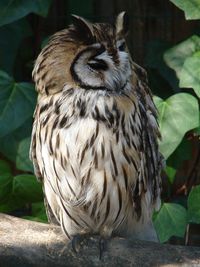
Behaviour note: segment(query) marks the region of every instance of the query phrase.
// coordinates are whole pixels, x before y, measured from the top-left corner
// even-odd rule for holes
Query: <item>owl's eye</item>
[[[93,69],[94,70],[107,70],[108,68],[108,67],[105,61],[103,60],[97,59],[93,59],[95,60],[91,60],[87,63],[89,67]]]
[[[123,43],[122,41],[118,47],[119,51],[125,51],[126,45],[125,41],[123,41]]]

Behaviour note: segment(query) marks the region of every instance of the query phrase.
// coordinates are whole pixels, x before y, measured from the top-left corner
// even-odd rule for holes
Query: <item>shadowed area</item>
[[[89,238],[84,241],[78,254],[74,253],[70,245],[67,245],[67,242],[59,227],[21,219],[2,214],[0,214],[0,267],[20,266],[21,267],[46,266],[51,267],[56,265],[57,267],[66,266],[70,267],[85,266],[171,266],[200,266],[200,252],[199,248],[178,246],[164,245],[151,242],[133,241],[120,238],[114,238],[109,242],[108,247],[101,260],[99,260],[99,252],[98,248],[99,240],[99,236]]]

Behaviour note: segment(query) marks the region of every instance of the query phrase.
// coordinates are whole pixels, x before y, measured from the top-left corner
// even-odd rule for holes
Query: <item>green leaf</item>
[[[0,152],[4,155],[9,159],[15,163],[18,151],[18,149],[19,145],[22,140],[31,135],[32,123],[32,118],[29,118],[25,123],[10,134],[7,135],[1,138],[0,139],[0,144],[1,142],[0,148]]]
[[[159,122],[162,139],[160,143],[160,150],[163,154],[166,159],[170,156],[180,143],[184,136],[186,132],[199,126],[199,111],[198,102],[196,98],[189,94],[185,93],[179,93],[172,96],[165,100],[158,97],[154,97],[155,103],[159,112]]]
[[[35,176],[26,174],[22,174],[24,175],[19,175],[14,177],[13,184],[13,194],[19,198],[21,198],[25,200],[30,203],[35,202],[41,201],[43,200],[43,196],[42,187],[40,183],[36,180]]]
[[[176,169],[172,168],[174,167],[166,166],[165,171],[167,175],[168,179],[171,184],[173,184],[176,173]]]
[[[41,202],[37,202],[32,204],[32,215],[35,216],[36,216],[41,213],[46,213],[45,206],[44,207],[44,202],[43,201]]]
[[[191,190],[191,191],[188,197],[188,221],[193,223],[197,223],[200,224],[200,185],[199,185],[195,187]]]
[[[33,165],[29,158],[29,151],[31,138],[29,137],[20,142],[19,145],[17,154],[16,163],[16,167],[20,170],[26,171],[33,172]]]
[[[11,174],[11,168],[9,164],[5,161],[4,160],[0,160],[0,175],[9,174]]]
[[[10,174],[6,173],[1,175],[0,176],[0,201],[1,201],[7,197],[7,195],[11,193],[12,191],[12,186],[13,176]]]
[[[29,0],[1,0],[0,3],[0,26],[10,23],[19,19],[29,14],[30,13],[35,13],[44,17],[48,14],[48,10],[50,6],[51,2],[51,0],[33,0],[35,1]]]
[[[180,74],[180,81],[179,86],[183,88],[193,88],[198,97],[200,98],[200,55],[196,56],[193,56],[186,59],[184,63],[183,67]]]
[[[44,202],[39,202],[35,203],[32,203],[31,208],[32,206],[32,212],[31,216],[25,216],[22,218],[30,220],[37,221],[45,223],[48,222],[48,221],[44,205]]]
[[[186,19],[189,20],[200,19],[200,1],[198,0],[169,0],[179,8],[184,11]]]
[[[4,160],[0,160],[0,201],[4,200],[11,192],[12,190],[12,183],[13,177],[11,171],[10,165],[5,161]]]
[[[12,212],[16,210],[23,209],[25,204],[26,204],[26,201],[24,199],[20,198],[19,198],[15,196],[11,193],[12,194],[8,194],[6,198],[2,202],[1,200],[0,207],[0,212],[7,213],[8,213]]]
[[[186,218],[186,209],[182,206],[178,204],[170,203],[164,203],[161,208],[154,220],[154,225],[159,238],[160,242],[166,242],[170,237],[174,236],[183,237],[186,229],[186,223],[187,225]]]
[[[182,69],[184,63],[187,58],[192,56],[197,52],[200,50],[200,37],[195,35],[193,35],[193,36],[186,40],[182,42],[168,50],[164,53],[164,59],[167,65],[175,71],[178,78],[180,78],[180,76]]]
[[[178,85],[178,80],[173,70],[167,66],[163,58],[163,55],[166,50],[170,47],[168,43],[161,41],[156,40],[149,42],[147,45],[147,54],[145,60],[145,64],[150,68],[156,69],[159,74],[164,78],[164,80],[168,82],[167,85],[168,86],[167,90],[169,90],[170,89],[169,84],[176,92],[179,90]],[[159,83],[155,86],[159,88],[161,88],[161,81],[157,78],[159,77],[155,77],[155,82],[153,83]],[[166,90],[162,90],[159,95],[162,93],[162,94],[166,93]],[[152,80],[152,75],[149,75],[150,81]],[[152,87],[154,90],[155,85]]]
[[[33,84],[29,83],[15,83],[13,79],[4,72],[0,70],[0,138],[8,134],[22,125],[28,118],[32,116],[34,110],[36,99],[36,93]]]
[[[0,27],[0,68],[9,73],[12,74],[18,50],[23,39],[31,35],[31,30],[27,20],[23,19],[18,21],[11,24]]]
[[[174,152],[170,156],[167,160],[167,166],[169,166],[175,169],[181,168],[180,167],[183,162],[183,161],[191,159],[192,155],[192,143],[184,137],[183,139]]]
[[[32,206],[32,216],[33,216],[40,219],[40,221],[44,222],[48,222],[48,221],[45,208],[44,203],[45,202],[39,202],[37,203],[33,203]]]

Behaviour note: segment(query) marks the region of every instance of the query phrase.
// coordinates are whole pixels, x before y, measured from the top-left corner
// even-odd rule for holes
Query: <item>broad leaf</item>
[[[9,174],[11,174],[11,168],[9,164],[5,161],[4,160],[0,160],[0,175]]]
[[[183,162],[183,161],[191,159],[192,155],[192,145],[191,141],[188,140],[184,137],[183,139],[176,149],[170,156],[167,160],[167,166],[169,166],[175,169],[181,168],[180,167]]]
[[[0,139],[0,152],[4,155],[9,159],[14,162],[16,162],[16,159],[19,147],[20,142],[24,139],[31,135],[32,123],[32,118],[29,118],[25,123],[10,134],[7,135],[1,138]]]
[[[195,35],[193,35],[193,36],[186,40],[182,42],[168,50],[164,53],[164,59],[167,65],[175,71],[178,78],[180,78],[181,71],[184,63],[187,58],[192,56],[197,52],[200,50],[200,37]]]
[[[200,97],[200,55],[196,56],[188,57],[185,61],[182,69],[180,75],[180,87],[187,88],[193,88],[198,97]]]
[[[33,84],[29,83],[16,83],[9,75],[4,72],[0,70],[0,138],[10,133],[14,130],[21,126],[28,118],[32,116],[34,109],[36,99],[36,95]]]
[[[43,196],[42,187],[40,183],[36,180],[35,176],[26,174],[22,175],[19,175],[14,177],[13,184],[13,194],[19,198],[21,198],[25,200],[30,203],[35,202],[41,201],[43,200]]]
[[[19,19],[29,14],[30,13],[35,13],[42,16],[46,16],[48,12],[49,7],[51,3],[51,0],[8,0],[1,0],[0,3],[0,26],[10,23]]]
[[[200,224],[200,185],[195,187],[194,187],[191,191],[188,197],[188,218],[189,222],[196,223]]]
[[[7,173],[0,175],[0,201],[4,200],[7,196],[8,195],[12,192],[12,186],[13,176],[10,174]]]
[[[166,242],[170,237],[174,236],[183,237],[186,229],[186,209],[182,206],[178,204],[170,203],[164,203],[155,218],[154,223],[155,228],[159,238],[160,242]]]
[[[20,198],[16,196],[11,192],[11,193],[6,196],[7,197],[3,199],[0,203],[0,212],[9,213],[10,213],[17,210],[21,210],[21,211],[25,208],[26,200],[25,200],[22,198]]]
[[[199,126],[199,111],[198,102],[196,98],[189,94],[185,93],[179,93],[172,96],[165,100],[158,97],[154,97],[154,100],[159,112],[159,122],[162,138],[160,145],[160,150],[163,154],[166,159],[170,156],[180,143],[184,136],[186,132]]]
[[[165,171],[165,172],[167,175],[168,179],[171,184],[173,184],[176,173],[176,169],[172,168],[174,167],[166,166]]]
[[[31,31],[30,27],[28,23],[25,19],[18,21],[11,24],[0,27],[0,68],[9,73],[12,74],[14,65],[19,47],[23,39],[31,35]]]
[[[13,179],[10,166],[9,165],[6,161],[2,160],[0,160],[0,201],[1,201],[6,198],[8,194],[12,191],[12,181]]]
[[[167,90],[168,92],[170,88],[169,83],[175,92],[180,91],[179,87],[178,86],[178,80],[173,70],[167,66],[165,62],[164,63],[163,55],[166,50],[170,47],[166,42],[160,41],[154,40],[156,41],[149,42],[147,45],[147,54],[145,60],[145,64],[150,68],[156,69],[159,74],[163,77],[166,82],[167,80],[167,86],[168,86]],[[153,80],[154,83],[152,87],[155,93],[155,85],[158,89],[159,95],[164,94],[166,94],[166,90],[160,90],[160,88],[163,88],[162,81],[156,77],[155,76],[155,81]],[[149,75],[150,81],[152,80],[152,75],[153,74]]]
[[[184,11],[186,19],[189,20],[200,19],[200,1],[198,0],[169,0],[173,3],[179,8]]]
[[[33,172],[33,165],[29,158],[29,154],[30,142],[31,138],[29,137],[20,142],[19,145],[17,154],[16,163],[16,167],[20,170],[26,171]]]
[[[23,218],[36,221],[43,222],[48,222],[48,221],[45,209],[44,204],[43,202],[38,202],[36,203],[32,203],[32,215],[30,216],[24,216]]]

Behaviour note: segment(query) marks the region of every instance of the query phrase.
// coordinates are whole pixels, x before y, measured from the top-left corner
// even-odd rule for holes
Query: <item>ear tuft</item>
[[[119,38],[125,37],[127,35],[129,26],[129,18],[126,12],[124,11],[120,13],[119,14],[116,19],[115,25],[116,29],[116,33]]]
[[[90,22],[83,18],[76,15],[71,14],[73,15],[71,15],[73,23],[73,24],[76,28],[80,34],[80,37],[81,35],[83,39],[90,40],[93,38],[93,31],[92,24]]]

